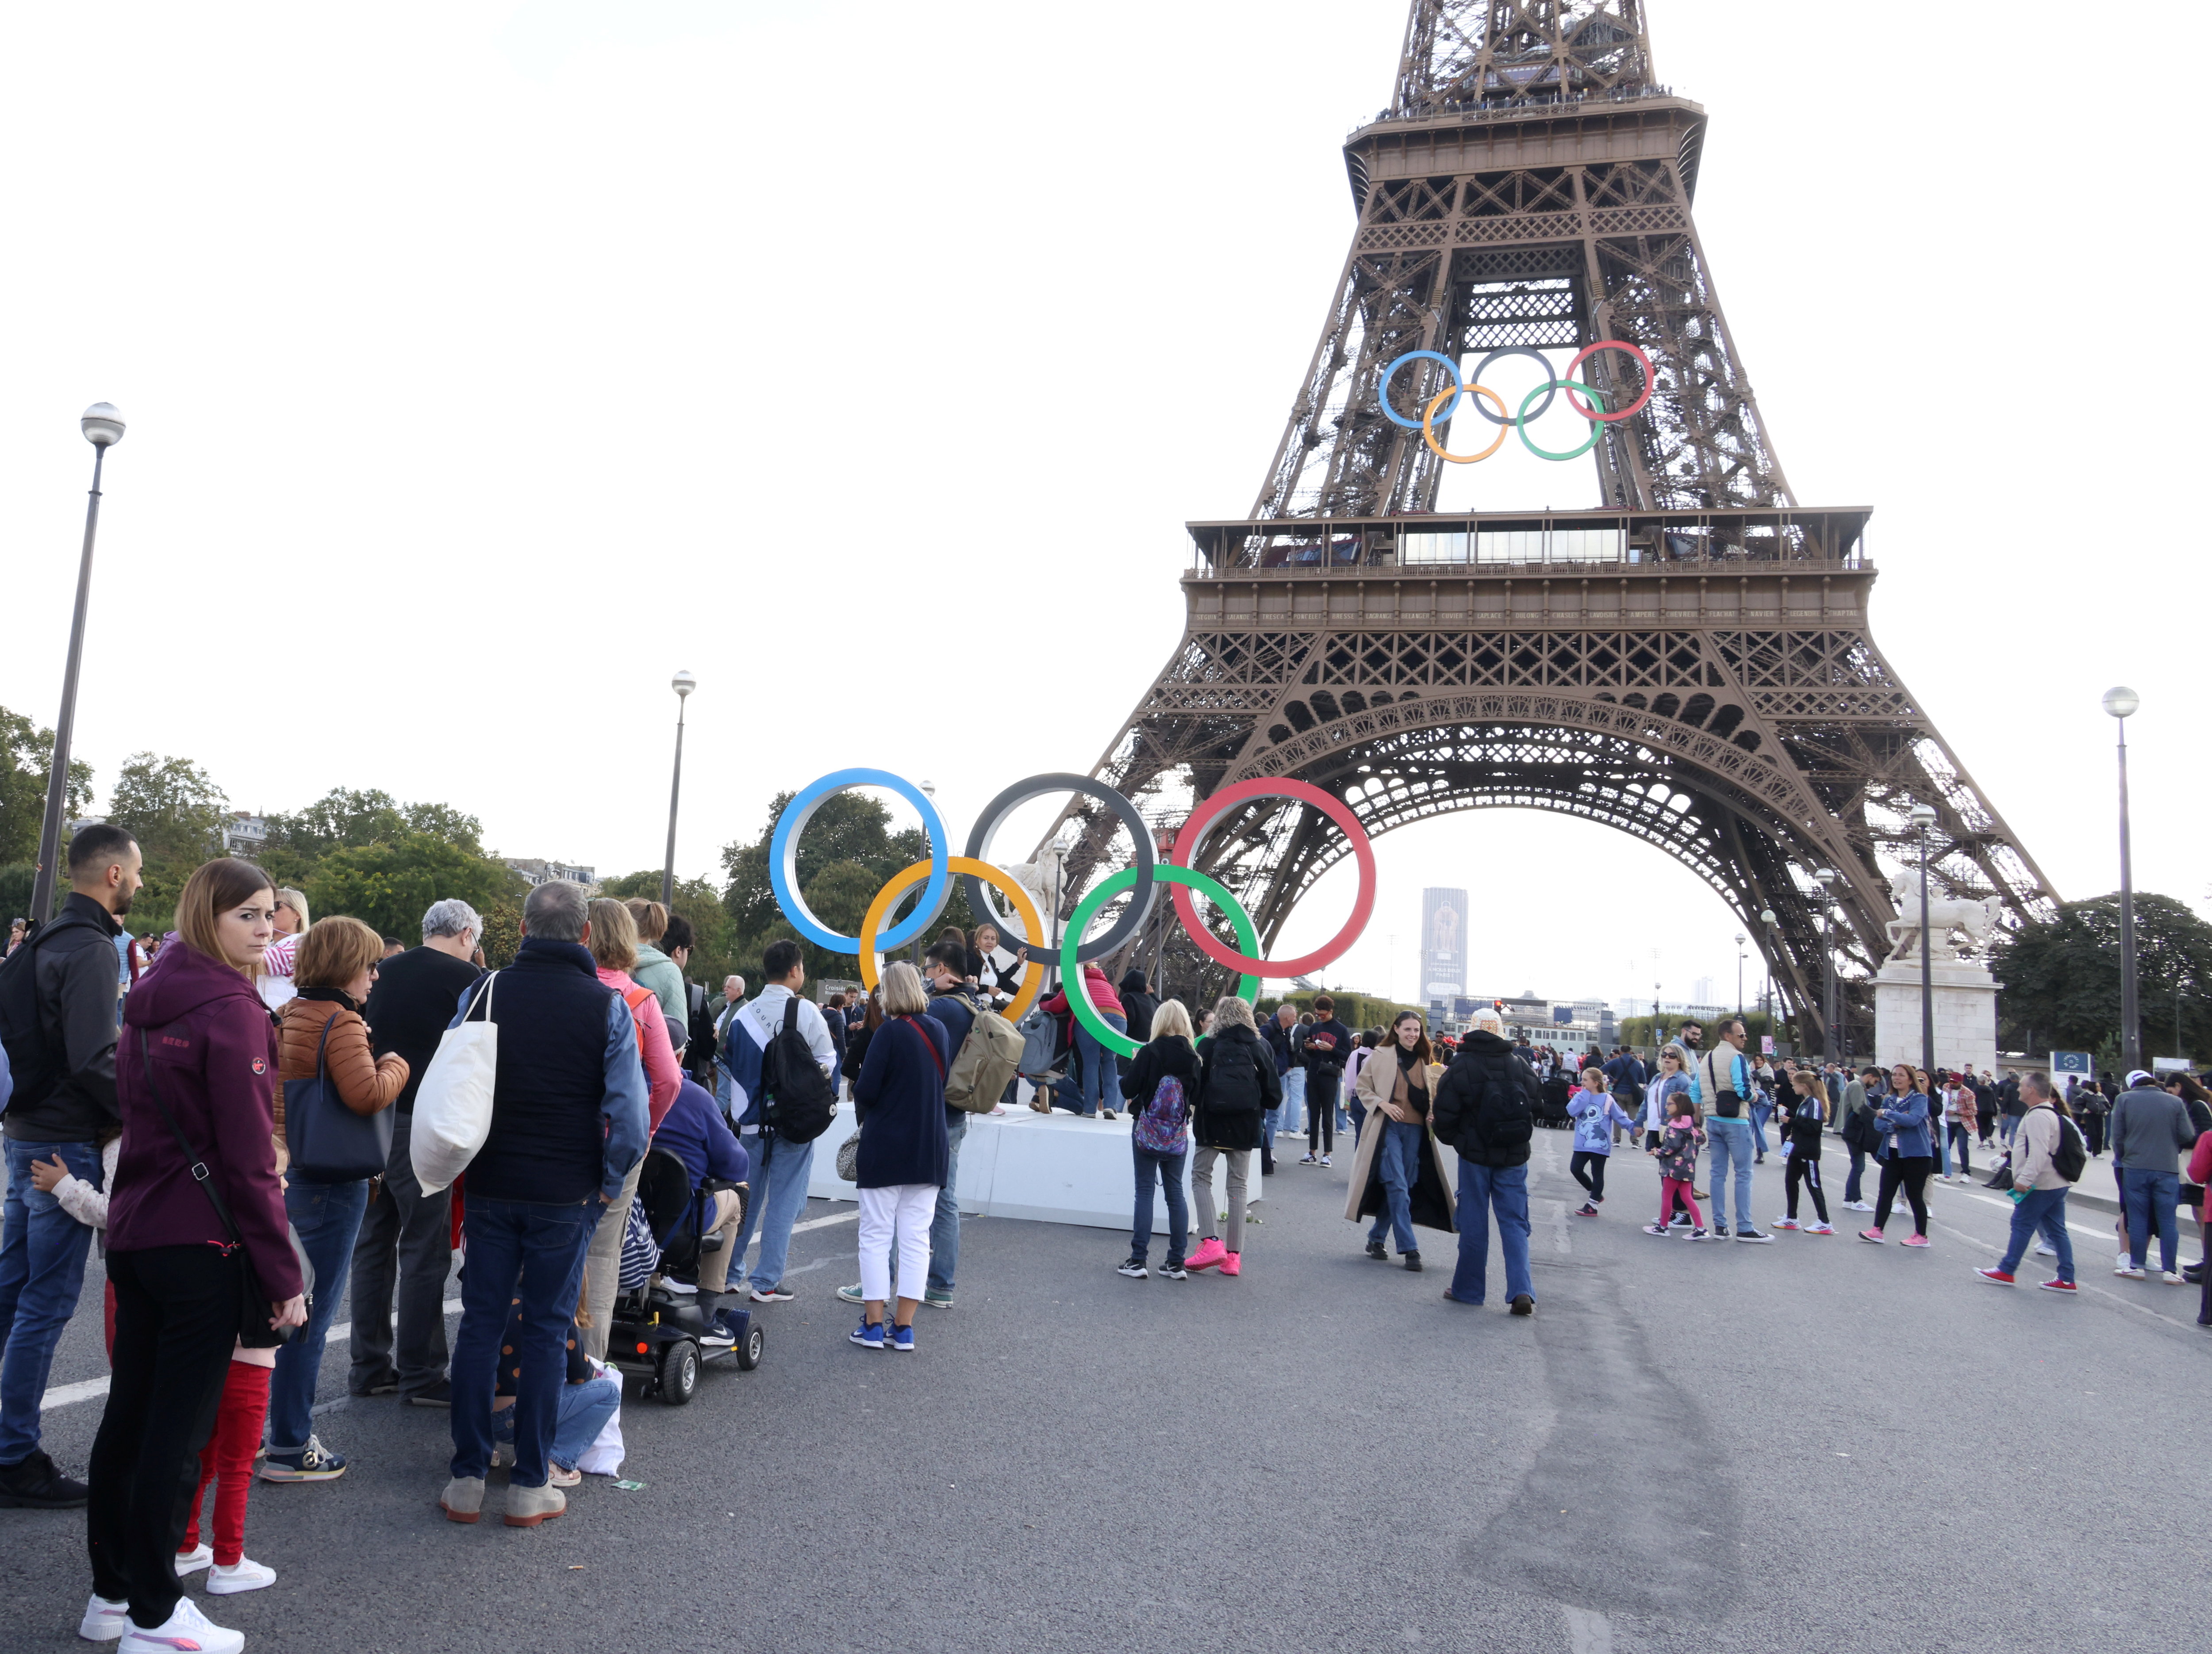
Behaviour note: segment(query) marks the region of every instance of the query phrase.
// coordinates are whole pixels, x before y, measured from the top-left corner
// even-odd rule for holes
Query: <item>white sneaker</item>
[[[206,1588],[210,1595],[230,1595],[264,1588],[273,1584],[277,1577],[275,1570],[242,1555],[239,1562],[228,1567],[217,1564],[210,1568]]]
[[[113,1641],[124,1635],[130,1624],[127,1600],[112,1600],[102,1598],[95,1594],[90,1597],[76,1633],[81,1639],[96,1642]]]
[[[2057,1256],[2056,1249],[2045,1242],[2039,1242],[2035,1250],[2039,1256]]]
[[[2134,1267],[2131,1262],[2124,1262],[2115,1268],[2114,1274],[2120,1277],[2140,1280],[2146,1278],[2146,1271],[2142,1268]]]
[[[2164,1271],[2161,1277],[2164,1283],[2170,1285],[2185,1285],[2184,1278],[2178,1271]]]
[[[1843,1209],[1869,1213],[1875,1209],[1871,1204],[1862,1200],[1854,1201],[1847,1201],[1844,1203]]]
[[[198,1545],[191,1552],[178,1552],[175,1560],[175,1571],[179,1578],[184,1578],[197,1571],[209,1567],[212,1563],[212,1550],[209,1544],[204,1542]]]
[[[168,1619],[161,1627],[143,1631],[126,1619],[118,1654],[175,1654],[181,1649],[198,1650],[198,1654],[241,1654],[246,1640],[242,1633],[216,1626],[205,1617],[191,1597],[180,1597]]]

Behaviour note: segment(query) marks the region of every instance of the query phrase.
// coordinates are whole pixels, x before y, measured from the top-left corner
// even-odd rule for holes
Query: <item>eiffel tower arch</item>
[[[1910,810],[1931,806],[1930,882],[1948,895],[1996,898],[2014,921],[2053,911],[2049,885],[1873,639],[1865,508],[1803,508],[1789,487],[1726,321],[1692,213],[1706,113],[1656,81],[1641,0],[1413,0],[1392,102],[1344,145],[1356,222],[1347,259],[1250,516],[1192,524],[1184,638],[1095,768],[1169,832],[1196,799],[1250,775],[1290,775],[1343,798],[1373,835],[1456,810],[1503,806],[1554,811],[1617,827],[1682,860],[1724,899],[1765,953],[1788,1010],[1820,1027],[1824,964],[1869,974],[1885,952],[1892,875],[1919,855]],[[1413,350],[1466,363],[1500,350],[1580,349],[1604,338],[1632,342],[1651,362],[1650,384],[1625,352],[1599,352],[1577,370],[1619,409],[1650,390],[1642,410],[1601,427],[1593,451],[1601,505],[1588,511],[1437,514],[1441,459],[1379,406],[1384,369]],[[1306,807],[1256,802],[1212,834],[1202,864],[1237,889],[1270,944],[1300,898],[1347,848],[1330,824]],[[1393,405],[1417,411],[1449,380],[1424,360],[1397,374]],[[1077,864],[1113,859],[1109,824],[1071,810],[1085,825]],[[1827,899],[1812,873],[1838,873]]]

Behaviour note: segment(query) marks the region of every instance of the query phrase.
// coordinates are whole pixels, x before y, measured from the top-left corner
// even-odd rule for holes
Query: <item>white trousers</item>
[[[898,1244],[898,1279],[915,1288],[908,1296],[919,1298],[921,1286],[927,1280],[931,1253],[930,1235],[939,1192],[935,1185],[908,1184],[859,1190],[859,1251],[862,1297],[870,1301],[890,1299],[891,1289],[890,1250],[895,1234]]]

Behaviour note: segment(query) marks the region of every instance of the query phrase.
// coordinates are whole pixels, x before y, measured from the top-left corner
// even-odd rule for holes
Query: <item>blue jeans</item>
[[[295,1177],[284,1194],[287,1215],[314,1272],[313,1296],[307,1323],[299,1335],[277,1348],[270,1381],[268,1413],[269,1450],[273,1455],[295,1455],[305,1450],[312,1431],[312,1413],[327,1331],[343,1298],[356,1242],[366,1209],[368,1180],[330,1183],[318,1183]]]
[[[1768,1147],[1765,1128],[1772,1110],[1768,1104],[1753,1103],[1749,1110],[1755,1144],[1755,1159],[1763,1159]]]
[[[2005,1114],[2000,1116],[1999,1126],[1999,1134],[2002,1141],[2008,1146],[2012,1144],[2021,1116]]]
[[[1170,1268],[1182,1265],[1187,1255],[1188,1233],[1187,1201],[1184,1183],[1188,1152],[1165,1155],[1147,1149],[1132,1140],[1135,1189],[1131,1248],[1132,1257],[1140,1261],[1147,1257],[1153,1229],[1153,1200],[1155,1183],[1164,1189],[1170,1228],[1166,1264]]]
[[[1074,1037],[1079,1062],[1076,1097],[1076,1112],[1089,1116],[1102,1108],[1120,1111],[1123,1107],[1117,1061],[1079,1022]],[[1127,1018],[1120,1013],[1101,1012],[1101,1019],[1118,1032],[1127,1033]]]
[[[930,1235],[931,1256],[927,1280],[927,1290],[951,1294],[954,1290],[960,1239],[960,1217],[957,1190],[959,1152],[971,1116],[967,1111],[949,1111],[948,1136],[949,1152],[946,1180],[939,1191]]]
[[[41,1406],[55,1345],[76,1309],[93,1231],[63,1209],[52,1194],[38,1190],[29,1176],[32,1162],[60,1157],[72,1174],[98,1187],[102,1175],[100,1152],[90,1142],[37,1143],[9,1140],[4,1142],[7,1177],[4,1212],[0,1222],[0,1465],[19,1463],[40,1446]]]
[[[1387,1230],[1392,1231],[1400,1254],[1416,1252],[1419,1249],[1410,1222],[1410,1189],[1418,1177],[1424,1128],[1420,1124],[1399,1122],[1384,1116],[1380,1122],[1383,1133],[1377,1145],[1376,1162],[1386,1196],[1385,1209],[1377,1213],[1369,1232],[1369,1239],[1380,1242]]]
[[[494,1442],[493,1390],[512,1317],[521,1323],[511,1365],[515,1367],[514,1438],[517,1455],[511,1486],[544,1487],[567,1371],[566,1341],[581,1288],[585,1256],[605,1205],[597,1197],[568,1206],[469,1197],[463,1226],[468,1256],[462,1285],[463,1317],[455,1339],[451,1368],[453,1477],[484,1477]]]
[[[732,1092],[733,1078],[729,1070],[718,1058],[714,1064],[716,1080],[714,1095],[720,1110],[726,1120],[731,1119],[733,1100]]]
[[[1505,1267],[1507,1298],[1534,1297],[1529,1260],[1530,1223],[1528,1217],[1526,1164],[1503,1168],[1484,1167],[1462,1158],[1459,1167],[1456,1218],[1460,1231],[1458,1262],[1448,1296],[1461,1303],[1479,1305],[1485,1302],[1491,1217],[1494,1209]]]
[[[2151,1231],[2155,1228],[2159,1239],[2162,1269],[2168,1274],[2176,1271],[2179,1231],[2176,1211],[2179,1183],[2178,1173],[2127,1169],[2125,1205],[2130,1245],[2134,1268],[2144,1268]]]
[[[580,1383],[562,1383],[556,1404],[556,1420],[548,1455],[553,1462],[572,1472],[617,1408],[621,1399],[621,1383],[614,1377],[598,1377]],[[495,1408],[495,1433],[500,1443],[513,1444],[515,1438],[515,1405]]]
[[[2058,1279],[2071,1283],[2076,1277],[2072,1246],[2065,1221],[2067,1187],[2029,1191],[2014,1206],[2008,1247],[1997,1268],[2007,1274],[2014,1272],[2025,1254],[2032,1235],[2039,1230],[2057,1253]]]
[[[1753,1161],[1752,1126],[1749,1121],[1709,1116],[1705,1122],[1710,1146],[1711,1198],[1716,1226],[1728,1225],[1729,1205],[1727,1184],[1733,1159],[1737,1226],[1753,1226],[1750,1211]]]
[[[805,1206],[815,1140],[796,1145],[765,1132],[744,1142],[752,1159],[755,1198],[729,1244],[734,1250],[732,1260],[732,1276],[743,1281],[742,1261],[757,1222],[759,1229],[760,1253],[750,1278],[754,1288],[763,1291],[780,1283],[787,1262],[792,1226]]]
[[[1300,1067],[1293,1067],[1281,1076],[1281,1100],[1279,1131],[1295,1134],[1302,1129],[1303,1110],[1308,1077],[1307,1070]]]
[[[1846,1145],[1850,1163],[1843,1198],[1846,1205],[1862,1200],[1862,1184],[1866,1159],[1865,1152],[1862,1149]]]

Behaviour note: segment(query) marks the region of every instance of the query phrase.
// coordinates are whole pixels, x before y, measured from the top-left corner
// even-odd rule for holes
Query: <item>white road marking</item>
[[[2119,1293],[2080,1280],[2077,1259],[2077,1292],[2086,1293],[2094,1293],[2115,1303],[2173,1326],[2195,1330],[2195,1321],[2184,1322],[2161,1313]],[[1994,1256],[2002,1258],[2003,1250],[1949,1226],[1932,1220],[1929,1227],[1937,1229]]]
[[[105,1396],[110,1388],[111,1377],[101,1377],[47,1389],[42,1399],[41,1411],[51,1410]],[[349,1337],[352,1323],[332,1323],[326,1333],[326,1341]],[[448,1317],[459,1313],[463,1306],[459,1299],[444,1301],[443,1312]],[[396,1311],[392,1320],[396,1325]]]
[[[1550,1208],[1550,1221],[1554,1229],[1553,1244],[1555,1251],[1563,1254],[1571,1254],[1571,1232],[1567,1216],[1567,1207],[1564,1201],[1547,1201],[1544,1203]]]

